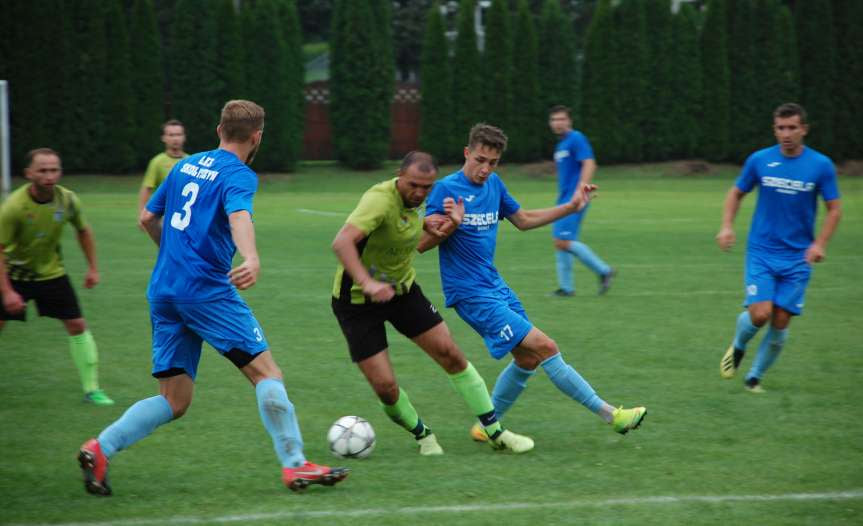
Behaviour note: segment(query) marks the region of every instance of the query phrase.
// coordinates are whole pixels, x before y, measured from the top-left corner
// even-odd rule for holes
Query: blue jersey
[[[557,204],[563,204],[570,200],[580,180],[582,165],[583,161],[594,158],[592,147],[584,134],[578,131],[571,131],[556,145],[554,156],[558,172],[558,183],[559,191]]]
[[[744,192],[749,192],[756,186],[760,187],[757,204],[752,220],[748,241],[748,250],[769,256],[788,258],[801,257],[814,240],[814,226],[817,209],[817,196],[819,192],[825,201],[840,199],[834,165],[828,157],[808,147],[797,157],[783,156],[779,144],[756,152],[748,158],[736,183],[737,188]]]
[[[518,211],[520,206],[509,194],[503,182],[496,173],[492,173],[484,184],[475,184],[468,179],[463,172],[459,171],[444,178],[436,183],[427,200],[426,215],[444,214],[443,201],[447,196],[456,200],[463,197],[465,208],[464,220],[458,229],[438,247],[441,278],[446,305],[451,306],[466,297],[482,297],[507,287],[493,263],[498,229],[498,222]]]
[[[233,241],[228,217],[231,213],[244,210],[251,214],[253,197],[257,188],[257,175],[233,153],[223,150],[214,150],[193,155],[176,164],[165,181],[156,191],[147,204],[147,209],[155,214],[164,216],[159,252],[148,289],[148,299],[153,301],[196,302],[212,301],[236,294],[236,289],[229,281],[228,275],[236,248]]]

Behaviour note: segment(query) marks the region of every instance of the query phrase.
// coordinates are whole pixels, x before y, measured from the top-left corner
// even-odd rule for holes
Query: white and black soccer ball
[[[364,458],[369,456],[375,447],[375,433],[370,423],[366,420],[357,416],[342,416],[328,430],[327,438],[330,450],[338,458]]]

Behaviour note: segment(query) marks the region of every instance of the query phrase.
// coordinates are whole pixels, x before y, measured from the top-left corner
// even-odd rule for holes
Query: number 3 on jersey
[[[172,227],[182,231],[188,226],[191,220],[192,213],[191,206],[195,203],[199,189],[199,185],[194,182],[188,182],[183,188],[181,193],[183,197],[190,196],[183,206],[183,213],[181,216],[180,212],[176,212],[172,215],[170,223]]]

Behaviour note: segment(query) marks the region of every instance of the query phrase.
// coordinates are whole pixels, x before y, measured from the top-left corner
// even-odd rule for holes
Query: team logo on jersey
[[[781,165],[783,163],[776,161],[768,163],[767,164],[766,166],[769,168],[773,168]]]
[[[59,208],[54,212],[53,217],[54,221],[57,222],[61,222],[63,219],[64,212],[62,208]]]
[[[472,202],[476,196],[473,194],[469,195],[469,196],[464,198],[464,201],[468,202]]]
[[[757,294],[758,290],[757,285],[753,284],[746,286],[746,291],[748,295],[753,296]]]
[[[795,195],[799,192],[812,192],[815,188],[815,183],[779,177],[764,176],[761,180],[762,187],[769,188],[775,188],[777,192],[786,194]]]
[[[570,154],[569,150],[558,150],[560,151],[556,151],[554,155],[555,161],[560,161],[570,156]]]

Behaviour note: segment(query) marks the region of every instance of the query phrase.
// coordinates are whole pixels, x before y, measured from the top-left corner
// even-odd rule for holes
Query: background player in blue
[[[555,149],[554,157],[558,173],[558,185],[559,191],[556,204],[561,205],[570,200],[574,192],[583,185],[591,184],[597,166],[590,143],[584,134],[579,131],[573,130],[570,109],[565,106],[554,106],[549,111],[549,127],[560,139]],[[554,244],[556,251],[556,264],[559,288],[553,292],[556,296],[574,296],[575,290],[573,279],[573,260],[577,258],[599,277],[599,295],[604,294],[610,287],[615,271],[585,244],[579,241],[581,224],[588,210],[589,205],[578,212],[564,217],[555,221],[552,228]]]
[[[348,470],[310,464],[303,455],[303,443],[293,406],[287,397],[280,370],[273,359],[259,323],[236,291],[255,285],[260,268],[252,221],[252,202],[257,186],[257,176],[249,167],[260,144],[264,126],[265,110],[251,101],[235,100],[225,103],[217,130],[220,140],[219,149],[195,154],[176,164],[166,182],[159,187],[140,216],[142,226],[160,248],[148,289],[153,335],[153,376],[158,379],[160,395],[138,401],[97,437],[82,444],[79,457],[87,492],[98,495],[111,495],[106,473],[110,457],[152,433],[157,427],[183,415],[191,403],[203,339],[239,368],[255,387],[260,415],[282,465],[283,482],[294,491],[313,483],[332,485],[346,477]],[[240,252],[244,263],[232,269],[231,264],[236,249]]]
[[[526,386],[527,381],[540,365],[557,388],[601,417],[622,434],[639,426],[646,413],[646,408],[616,409],[601,399],[573,367],[565,362],[556,343],[530,322],[518,298],[499,274],[493,263],[499,219],[506,218],[521,231],[545,225],[584,208],[597,186],[590,184],[583,186],[565,203],[546,209],[524,210],[508,192],[502,180],[494,171],[507,144],[507,136],[497,127],[480,123],[471,129],[467,146],[464,150],[465,162],[462,169],[437,182],[427,201],[427,232],[423,234],[417,249],[421,252],[439,245],[440,272],[447,307],[454,307],[461,318],[482,336],[491,355],[497,360],[510,353],[514,359],[501,373],[493,390],[492,400],[499,418],[507,412]],[[461,224],[457,226],[446,216],[443,201],[448,198],[464,202],[465,211]],[[471,436],[478,441],[488,439],[478,424],[471,429]]]
[[[778,107],[773,113],[773,128],[778,144],[755,152],[748,158],[734,186],[729,190],[724,203],[721,228],[716,238],[721,250],[729,250],[735,242],[733,222],[744,196],[757,185],[760,189],[747,244],[744,281],[746,309],[738,317],[734,340],[725,353],[720,363],[720,373],[723,378],[732,379],[744,356],[748,341],[770,320],[770,328],[762,340],[752,367],[745,377],[744,385],[751,392],[762,393],[761,378],[778,357],[785,343],[791,316],[802,314],[804,295],[811,273],[811,265],[825,258],[827,244],[838,224],[841,214],[840,198],[834,166],[830,158],[804,145],[808,128],[805,110],[797,104],[787,103]],[[818,237],[813,236],[819,192],[825,203],[827,214]]]

